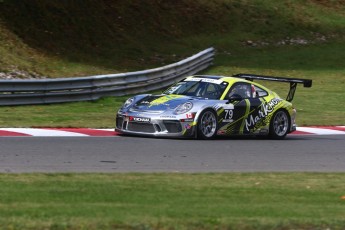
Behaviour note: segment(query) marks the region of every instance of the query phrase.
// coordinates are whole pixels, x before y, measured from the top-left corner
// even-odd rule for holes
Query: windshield
[[[179,82],[168,89],[163,93],[166,94],[185,95],[190,96],[201,97],[209,99],[220,99],[221,96],[226,88],[228,84],[228,83],[218,80],[209,79],[205,78],[189,78],[191,79],[186,79],[183,81]]]

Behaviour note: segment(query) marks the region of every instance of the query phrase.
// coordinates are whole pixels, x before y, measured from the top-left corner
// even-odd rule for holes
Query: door
[[[221,125],[221,130],[227,135],[234,135],[249,134],[255,132],[255,125],[258,121],[252,123],[252,114],[259,110],[262,104],[262,102],[256,93],[254,85],[247,83],[241,82],[239,83],[235,83],[230,89],[228,94],[226,98],[233,106],[233,110],[225,110],[223,116],[223,121]]]

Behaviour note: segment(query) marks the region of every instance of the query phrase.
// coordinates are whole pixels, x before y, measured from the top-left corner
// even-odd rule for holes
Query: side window
[[[247,83],[237,83],[236,85],[235,83],[229,91],[228,98],[229,98],[234,95],[238,95],[244,99],[250,98],[251,96],[251,85]]]
[[[257,86],[253,85],[252,84],[253,90],[253,96],[254,98],[267,96],[268,95],[267,91],[266,91],[263,89]]]
[[[206,89],[205,96],[206,98],[213,99],[218,99],[220,95],[219,96],[220,92],[217,86],[218,85],[213,84],[209,84]]]

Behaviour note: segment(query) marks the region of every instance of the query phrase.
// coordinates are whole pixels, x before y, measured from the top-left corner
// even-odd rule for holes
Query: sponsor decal
[[[185,129],[191,129],[191,125],[189,124],[185,124],[184,128],[185,126]]]
[[[166,90],[166,94],[172,94],[178,90],[183,84],[187,84],[185,82],[181,82],[179,85],[173,86],[169,89],[168,90],[167,92]]]
[[[227,133],[223,130],[218,130],[217,134],[220,135],[225,135]]]
[[[279,103],[279,102],[283,100],[281,99],[274,98],[268,102],[263,103],[257,111],[255,111],[251,114],[248,117],[245,121],[245,127],[247,131],[249,131],[254,128],[256,124],[263,120],[273,112],[275,108]]]
[[[232,104],[225,104],[221,105],[223,109],[234,109],[234,105]]]
[[[150,122],[150,118],[136,117],[130,116],[129,119],[129,121],[140,122],[141,122],[145,123]]]
[[[193,122],[195,120],[193,119],[180,119],[181,122]]]
[[[234,105],[232,104],[220,103],[218,103],[214,105],[213,108],[217,110],[219,110],[223,108],[224,109],[234,109]]]
[[[176,116],[168,115],[164,115],[159,117],[161,118],[165,119],[163,118],[172,119],[176,119]]]
[[[193,113],[187,113],[186,116],[187,119],[191,119],[194,118],[195,114]]]
[[[148,101],[141,101],[140,104],[145,105],[149,105],[151,103]]]

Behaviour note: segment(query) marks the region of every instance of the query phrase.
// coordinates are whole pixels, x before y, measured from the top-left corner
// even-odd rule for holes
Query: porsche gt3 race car
[[[296,112],[291,103],[298,83],[302,84],[306,87],[311,87],[313,81],[307,79],[287,78],[246,74],[238,74],[231,77],[203,75],[190,76],[180,81],[169,88],[160,95],[143,94],[132,97],[125,102],[116,115],[116,131],[123,134],[163,137],[189,137],[203,139],[211,139],[217,136],[248,135],[265,135],[273,139],[282,139],[289,133],[296,130],[295,116]],[[255,82],[254,79],[284,82],[290,83],[290,91],[285,101],[274,92]]]

